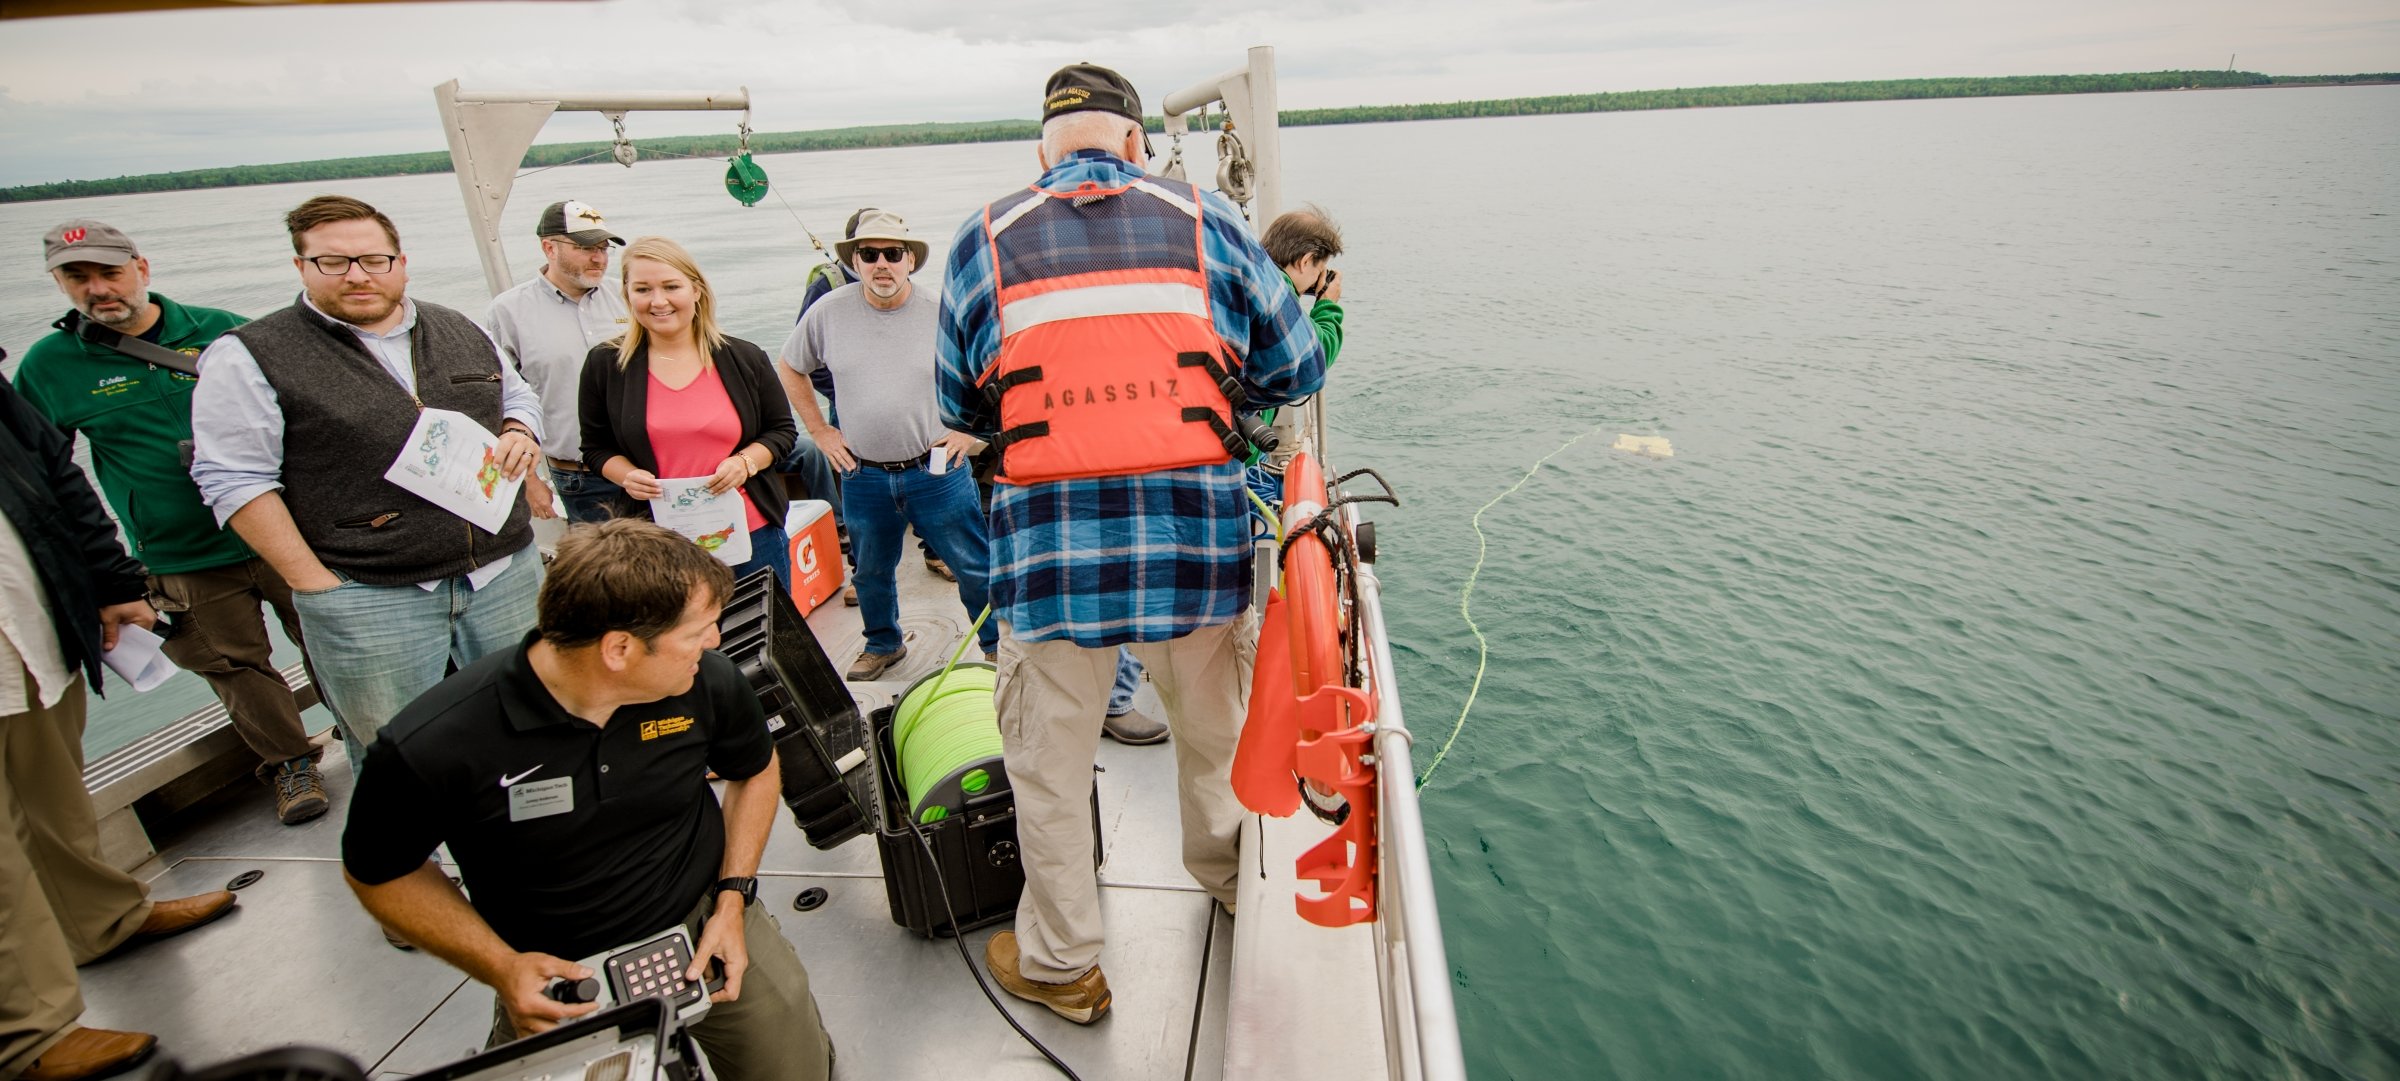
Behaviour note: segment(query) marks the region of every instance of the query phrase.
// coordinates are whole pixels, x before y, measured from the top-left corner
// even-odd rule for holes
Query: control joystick
[[[602,988],[597,977],[587,977],[577,980],[555,979],[544,989],[544,996],[558,1002],[571,1005],[595,1002],[600,996]]]

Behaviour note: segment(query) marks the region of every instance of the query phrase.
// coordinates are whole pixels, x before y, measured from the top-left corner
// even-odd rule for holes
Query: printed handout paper
[[[498,438],[473,419],[453,410],[424,408],[403,449],[384,475],[385,479],[495,535],[507,522],[524,480],[505,479],[495,457]]]
[[[690,538],[728,566],[738,566],[751,558],[751,545],[741,489],[736,488],[719,495],[708,491],[709,477],[660,479],[664,495],[650,501],[654,522]]]

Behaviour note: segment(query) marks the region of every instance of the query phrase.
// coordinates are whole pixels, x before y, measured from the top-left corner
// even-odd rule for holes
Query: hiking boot
[[[276,792],[276,814],[284,825],[297,825],[320,817],[328,811],[330,804],[324,788],[323,777],[316,764],[304,758],[285,761],[275,769],[272,779]]]
[[[19,1075],[25,1081],[76,1081],[104,1076],[142,1061],[156,1048],[156,1037],[150,1034],[83,1027],[77,1027],[48,1049]]]
[[[956,582],[956,575],[946,563],[941,559],[928,552],[925,556],[925,565],[928,570],[937,576],[948,582]]]
[[[903,645],[893,652],[880,654],[864,651],[845,674],[845,680],[854,682],[875,680],[907,656],[907,647]]]
[[[1103,727],[1104,734],[1122,744],[1131,745],[1149,745],[1165,741],[1169,736],[1168,726],[1136,709],[1122,714],[1106,715]]]
[[[1021,975],[1018,965],[1019,955],[1014,931],[1000,931],[986,945],[986,966],[1003,988],[1016,997],[1043,1005],[1061,1017],[1078,1024],[1092,1024],[1106,1014],[1113,1000],[1105,977],[1097,964],[1070,983],[1049,983],[1031,980]]]

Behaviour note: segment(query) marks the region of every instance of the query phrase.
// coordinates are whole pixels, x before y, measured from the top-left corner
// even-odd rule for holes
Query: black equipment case
[[[876,832],[890,913],[895,923],[930,938],[952,934],[951,917],[955,914],[959,934],[1009,919],[1017,909],[1024,883],[1012,789],[1003,782],[968,800],[964,811],[918,827],[935,855],[931,861],[909,825],[905,794],[897,781],[878,785]],[[876,709],[870,716],[879,776],[893,777],[892,706]],[[1095,873],[1103,861],[1100,808],[1095,782],[1090,803]],[[942,903],[945,886],[950,903]]]
[[[750,678],[776,742],[784,800],[812,846],[826,850],[869,832],[875,833],[893,922],[927,937],[949,935],[954,912],[960,933],[1009,919],[1018,904],[1024,881],[1018,846],[1013,790],[999,783],[968,802],[965,812],[919,826],[939,862],[929,861],[907,821],[906,796],[892,777],[891,706],[864,716],[804,619],[767,569],[742,577],[720,615],[721,650]],[[1091,798],[1095,871],[1103,860],[1097,784]],[[844,772],[837,765],[855,750],[865,758]]]
[[[868,832],[875,791],[874,764],[857,704],[787,594],[777,587],[772,571],[763,569],[741,578],[720,616],[720,651],[739,665],[758,697],[777,748],[783,799],[811,846],[825,850]],[[866,757],[844,773],[836,764],[854,751]]]

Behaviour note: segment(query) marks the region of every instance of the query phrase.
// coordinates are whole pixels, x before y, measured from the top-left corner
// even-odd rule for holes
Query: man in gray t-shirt
[[[904,529],[912,527],[951,568],[970,620],[985,608],[989,548],[980,500],[967,460],[977,441],[941,426],[934,393],[937,299],[916,293],[909,276],[928,256],[927,244],[911,237],[898,215],[869,210],[851,237],[836,243],[836,254],[860,279],[835,290],[810,307],[782,348],[780,376],[805,429],[842,475],[842,512],[856,563],[856,587],[866,632],[865,649],[845,677],[855,682],[876,679],[907,655],[898,626],[896,571]],[[828,423],[807,376],[820,368],[831,374],[840,406],[840,426]],[[987,659],[996,654],[998,624],[987,619],[978,634]]]

